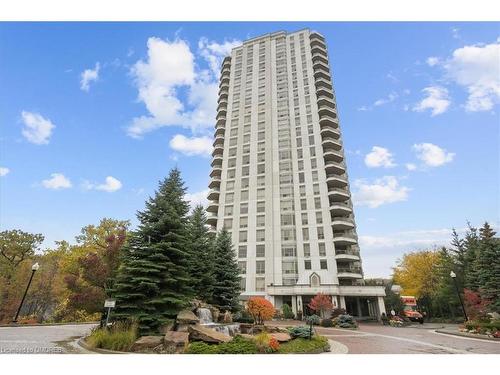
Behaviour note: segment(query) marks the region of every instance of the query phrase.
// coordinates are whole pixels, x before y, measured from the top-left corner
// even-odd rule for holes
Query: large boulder
[[[176,321],[178,324],[197,324],[199,323],[199,319],[192,311],[188,310],[183,310],[179,312],[177,316]]]
[[[209,343],[217,343],[228,342],[232,340],[232,337],[214,330],[197,324],[198,325],[193,325],[188,327],[190,341],[201,341]]]
[[[265,331],[269,333],[278,333],[282,332],[283,333],[287,333],[288,331],[286,328],[282,327],[269,325],[265,325],[264,328]]]
[[[271,333],[270,336],[274,338],[279,342],[281,343],[283,342],[287,342],[291,340],[291,338],[290,334],[281,332],[277,332],[275,333]]]
[[[164,348],[166,352],[171,353],[180,353],[184,352],[184,351],[187,346],[189,342],[189,333],[187,332],[170,331],[165,334],[164,339]]]
[[[161,336],[143,336],[136,340],[132,347],[131,346],[131,351],[136,352],[147,352],[152,351],[160,346],[162,346],[163,342],[163,337]]]

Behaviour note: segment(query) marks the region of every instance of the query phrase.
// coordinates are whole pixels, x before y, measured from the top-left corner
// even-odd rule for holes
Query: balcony
[[[215,134],[216,138],[218,136],[224,136],[225,132],[225,127],[220,126],[216,126]]]
[[[321,127],[328,126],[333,126],[334,128],[338,128],[338,122],[336,114],[333,117],[329,116],[324,116],[320,117],[319,122]]]
[[[329,137],[325,137],[324,139],[323,137],[322,143],[323,147],[330,147],[333,149],[338,151],[342,149],[342,142],[338,139],[333,138]]]
[[[339,139],[340,137],[340,130],[330,126],[325,126],[321,128],[320,133],[323,138],[326,138],[331,137],[335,139]]]
[[[350,245],[357,244],[357,237],[354,233],[353,231],[345,231],[343,232],[333,232],[333,240],[335,244],[335,246],[346,246]]]
[[[351,279],[359,279],[363,278],[363,276],[361,268],[357,267],[338,267],[337,270],[337,274],[338,278]]]
[[[355,226],[354,220],[352,218],[340,216],[336,216],[332,217],[332,226],[334,230],[351,229],[353,229]]]
[[[332,107],[328,105],[320,105],[318,108],[318,112],[320,116],[327,116],[331,117],[336,116],[336,113],[335,106]]]
[[[326,106],[334,109],[336,106],[334,101],[333,98],[331,98],[325,95],[319,95],[317,99],[317,102],[318,106]]]
[[[224,143],[224,138],[226,138],[222,135],[216,135],[213,145],[214,147],[218,145],[223,145]]]
[[[211,189],[218,188],[220,188],[221,180],[221,179],[217,177],[213,177],[210,181],[209,185],[207,186]]]
[[[332,204],[335,202],[344,202],[350,199],[350,194],[348,190],[339,188],[332,188],[328,190],[328,193],[330,200]]]
[[[224,89],[229,89],[229,77],[225,77],[224,79],[221,79],[221,81],[219,85],[219,89],[222,91]]]
[[[218,102],[217,111],[218,111],[223,108],[226,109],[227,109],[227,105],[228,103],[227,99],[223,98],[219,98]]]
[[[326,88],[330,90],[333,90],[332,84],[330,79],[323,78],[319,78],[315,80],[316,89],[319,90],[319,88]]]
[[[220,116],[226,116],[227,114],[227,108],[223,107],[225,108],[218,109],[217,113],[217,117],[215,118],[218,119],[219,117]]]
[[[223,160],[222,156],[215,156],[212,161],[211,164],[212,167],[221,167],[222,165]]]
[[[318,96],[325,96],[331,99],[334,99],[334,94],[332,90],[325,87],[321,87],[316,90],[317,97]]]
[[[222,126],[221,127],[225,125],[226,121],[226,116],[224,115],[219,115],[221,116],[217,116],[216,123],[216,127]]]
[[[315,62],[313,59],[313,68],[316,72],[317,69],[322,69],[326,71],[327,71],[331,70],[329,68],[328,62],[326,62],[320,59],[317,59]]]
[[[345,249],[335,249],[335,256],[336,260],[347,261],[360,261],[360,259],[359,252],[357,251]]]
[[[219,206],[218,202],[210,202],[207,207],[206,210],[208,212],[212,212],[217,213],[218,211]]]
[[[212,201],[218,201],[220,193],[220,189],[218,188],[214,188],[209,191],[208,196],[207,198]]]
[[[323,42],[323,43],[325,42],[325,38],[319,33],[315,31],[312,31],[310,35],[310,40],[318,40]]]
[[[207,217],[207,224],[213,226],[211,227],[215,227],[217,224],[217,215],[212,214],[208,214]]]
[[[225,57],[222,64],[222,68],[221,70],[225,69],[226,67],[229,68],[230,68],[231,64],[231,57],[227,56],[228,57]]]
[[[322,54],[326,57],[327,56],[327,52],[326,47],[327,46],[321,45],[321,43],[316,43],[313,45],[311,45],[311,53],[314,54]]]
[[[332,215],[348,215],[352,213],[352,208],[350,204],[346,202],[333,202],[330,206],[330,210]]]
[[[220,167],[213,167],[210,174],[210,177],[216,177],[220,178],[222,173],[222,168]]]
[[[315,63],[319,61],[323,62],[324,64],[328,64],[328,59],[326,56],[326,54],[321,52],[322,53],[315,52],[317,53],[313,53],[312,56],[313,63]]]
[[[218,156],[222,156],[223,154],[223,147],[222,145],[218,145],[216,146],[215,146],[213,150],[212,155],[214,157],[218,155]]]
[[[326,178],[326,180],[328,187],[338,187],[342,188],[347,186],[348,184],[347,174],[338,174],[330,173],[332,174],[327,173]]]
[[[324,160],[327,161],[332,161],[340,163],[341,162],[344,160],[344,157],[342,153],[343,152],[335,151],[332,149],[325,149],[323,153]]]
[[[227,99],[228,98],[229,90],[225,88],[220,90],[219,89],[218,97],[219,95],[218,101],[219,101],[223,98]]]
[[[318,70],[314,70],[314,72],[313,74],[315,79],[324,79],[332,81],[331,80],[331,76],[329,70],[319,69]]]

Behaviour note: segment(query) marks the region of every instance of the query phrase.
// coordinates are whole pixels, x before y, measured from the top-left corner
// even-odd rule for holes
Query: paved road
[[[0,354],[5,353],[38,353],[42,354],[57,353],[87,353],[84,349],[76,345],[76,341],[81,337],[86,335],[95,324],[80,324],[76,325],[33,326],[27,327],[0,327]]]
[[[316,331],[330,339],[345,345],[348,349],[348,353],[359,354],[468,354],[472,353],[491,354],[500,354],[500,342],[495,342],[477,339],[472,339],[435,333],[436,326],[425,324],[423,326],[399,328],[374,324],[360,324],[359,329],[354,331],[334,328],[316,328]],[[288,324],[281,321],[280,325]]]

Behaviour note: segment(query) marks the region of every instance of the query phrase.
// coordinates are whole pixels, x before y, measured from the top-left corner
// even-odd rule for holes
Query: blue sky
[[[293,31],[308,27],[326,36],[336,92],[366,276],[388,276],[396,259],[404,252],[448,243],[451,227],[463,228],[468,220],[477,226],[486,220],[499,225],[499,172],[500,28],[496,23],[215,23],[0,23],[0,229],[16,229],[45,234],[47,247],[55,240],[72,240],[81,227],[107,217],[135,220],[135,214],[172,166],[180,167],[192,200],[201,201],[210,178],[210,148],[216,105],[217,65],[224,55],[238,41],[276,30]]]

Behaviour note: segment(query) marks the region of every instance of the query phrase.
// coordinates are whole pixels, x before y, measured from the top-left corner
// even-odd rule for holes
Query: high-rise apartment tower
[[[378,316],[385,311],[383,302],[384,288],[380,286],[365,286],[344,152],[325,38],[318,33],[306,29],[295,33],[277,32],[248,40],[232,50],[231,56],[225,58],[222,65],[216,122],[208,208],[209,222],[215,231],[224,228],[230,231],[241,271],[242,300],[256,295],[265,296],[278,308],[287,302],[295,312],[309,313],[307,303],[318,291],[331,296],[335,305],[346,309],[355,316]]]

